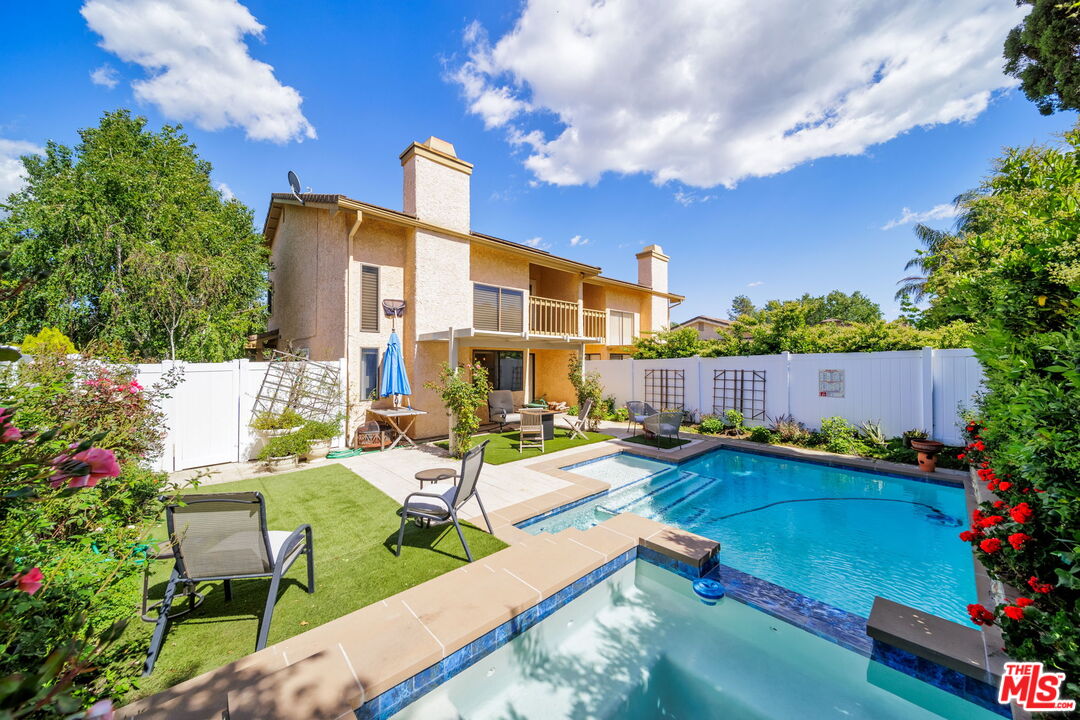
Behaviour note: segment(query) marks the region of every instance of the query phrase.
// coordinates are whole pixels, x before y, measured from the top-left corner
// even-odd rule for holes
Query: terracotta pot
[[[918,464],[920,469],[926,472],[933,472],[936,470],[937,456],[945,447],[943,443],[931,440],[922,440],[912,439],[910,447],[918,452]]]
[[[284,470],[288,470],[295,469],[298,465],[299,456],[294,454],[280,457],[272,457],[267,460],[268,469],[273,472]]]

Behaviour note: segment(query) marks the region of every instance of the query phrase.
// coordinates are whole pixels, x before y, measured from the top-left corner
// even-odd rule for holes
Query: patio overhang
[[[596,338],[577,336],[562,336],[540,335],[527,332],[512,332],[492,331],[473,328],[460,328],[449,330],[419,334],[417,340],[421,342],[449,342],[452,338],[455,343],[463,345],[475,345],[487,343],[506,343],[511,345],[534,348],[575,349],[582,345],[603,342],[603,338]]]

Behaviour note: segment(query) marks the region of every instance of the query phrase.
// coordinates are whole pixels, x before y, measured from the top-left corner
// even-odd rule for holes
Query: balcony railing
[[[606,326],[607,320],[606,313],[600,310],[584,309],[583,313],[584,331],[583,336],[591,338],[604,339],[606,336]]]
[[[606,334],[606,312],[598,310],[583,309],[580,302],[567,301],[535,296],[529,296],[530,314],[529,330],[531,334],[540,336],[604,338]]]

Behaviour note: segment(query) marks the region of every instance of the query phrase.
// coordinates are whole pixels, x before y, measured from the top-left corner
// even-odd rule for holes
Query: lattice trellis
[[[729,409],[733,409],[742,413],[745,419],[756,420],[765,419],[766,371],[759,370],[731,369],[733,370],[714,370],[713,391],[713,413],[718,415]]]
[[[645,382],[644,401],[660,411],[669,410],[685,410],[685,371],[669,369],[647,369],[644,374]]]
[[[253,417],[265,412],[279,414],[286,409],[292,409],[306,419],[325,421],[333,419],[342,412],[343,404],[340,370],[338,364],[316,362],[300,356],[273,350],[253,408]]]

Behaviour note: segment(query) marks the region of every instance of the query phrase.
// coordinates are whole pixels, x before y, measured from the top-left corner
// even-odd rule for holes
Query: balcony
[[[536,296],[530,296],[529,301],[529,331],[531,335],[555,337],[584,337],[601,340],[605,337],[606,312],[600,310],[584,309],[580,301],[574,302]]]

